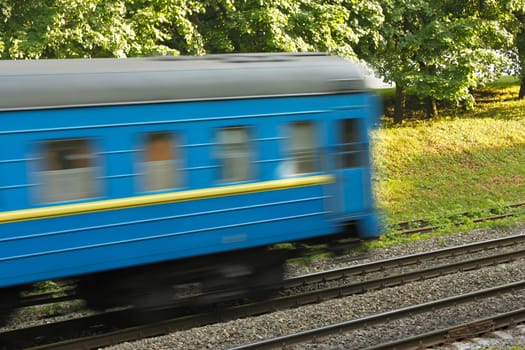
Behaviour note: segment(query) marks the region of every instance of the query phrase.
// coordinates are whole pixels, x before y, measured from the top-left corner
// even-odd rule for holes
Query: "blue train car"
[[[249,54],[166,58],[0,61],[0,285],[4,310],[15,304],[19,292],[36,281],[74,278],[78,280],[78,293],[93,305],[112,305],[119,302],[141,303],[173,290],[173,285],[200,282],[205,288],[229,288],[240,284],[256,288],[281,277],[284,255],[277,249],[268,249],[281,242],[329,241],[356,231],[361,238],[373,238],[379,235],[371,188],[368,129],[377,121],[378,106],[375,96],[366,89],[363,73],[357,65],[337,57],[315,54]]]

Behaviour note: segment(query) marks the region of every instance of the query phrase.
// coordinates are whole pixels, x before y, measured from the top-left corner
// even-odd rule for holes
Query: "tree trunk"
[[[516,17],[520,23],[520,29],[516,36],[516,45],[518,53],[519,64],[521,70],[520,75],[521,85],[520,83],[519,99],[525,99],[525,13],[516,13]]]
[[[395,105],[394,116],[394,122],[397,123],[401,123],[404,118],[406,107],[406,92],[405,88],[396,83]]]
[[[438,115],[438,110],[436,100],[432,97],[428,97],[424,100],[426,100],[426,110],[427,118],[431,118],[439,116]]]

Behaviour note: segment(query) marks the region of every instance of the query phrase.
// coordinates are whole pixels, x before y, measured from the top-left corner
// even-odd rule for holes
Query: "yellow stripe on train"
[[[315,176],[309,176],[235,185],[158,194],[148,195],[118,199],[96,201],[84,203],[68,204],[49,207],[9,211],[0,213],[0,224],[49,218],[95,212],[115,210],[138,207],[194,200],[205,199],[228,196],[287,189],[327,184],[334,181],[333,175],[317,175]]]

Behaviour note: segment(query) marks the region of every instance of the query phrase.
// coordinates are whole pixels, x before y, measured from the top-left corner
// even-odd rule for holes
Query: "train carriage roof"
[[[260,53],[256,54],[231,54],[196,57],[163,57],[116,59],[102,59],[22,60],[0,61],[0,111],[123,104],[263,97],[342,93],[366,89],[363,69],[359,64],[334,56],[318,54]]]

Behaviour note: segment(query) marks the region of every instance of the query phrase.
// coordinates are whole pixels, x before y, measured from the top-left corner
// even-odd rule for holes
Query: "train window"
[[[291,123],[290,134],[290,143],[291,169],[288,170],[293,174],[301,174],[310,173],[318,171],[317,152],[315,146],[317,144],[315,140],[315,132],[314,123],[310,121],[302,121],[298,122]]]
[[[90,198],[96,196],[96,170],[94,162],[95,154],[92,149],[92,145],[89,139],[69,139],[65,140],[54,140],[43,142],[43,170],[39,172],[44,202],[58,202]]]
[[[156,191],[177,188],[179,185],[178,177],[176,173],[175,141],[172,133],[168,132],[154,132],[146,135],[143,163],[144,185],[146,191]]]
[[[352,168],[365,166],[366,162],[366,146],[361,137],[361,120],[357,119],[346,119],[341,121],[341,141],[339,155],[339,168]]]
[[[247,127],[238,126],[234,127],[228,127],[220,129],[218,133],[218,138],[220,146],[221,176],[221,180],[227,182],[233,182],[246,181],[251,178],[251,164],[249,144],[249,133]]]

